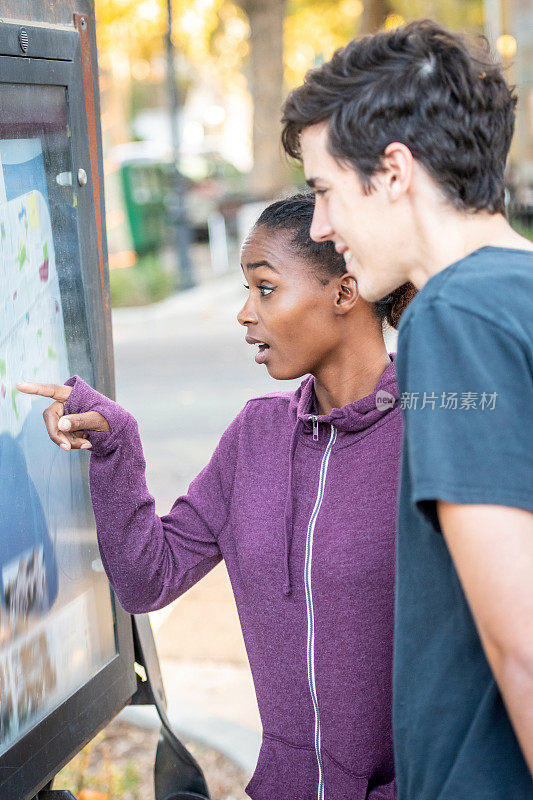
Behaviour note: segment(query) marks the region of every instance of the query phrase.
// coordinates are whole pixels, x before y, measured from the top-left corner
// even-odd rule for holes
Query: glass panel
[[[73,187],[66,90],[62,87],[0,84],[0,754],[86,682],[116,654],[116,629],[110,589],[100,561],[88,484],[88,453],[75,450],[66,453],[50,441],[41,414],[51,401],[19,393],[14,385],[21,380],[60,384],[76,372],[93,379],[78,239],[76,191]]]

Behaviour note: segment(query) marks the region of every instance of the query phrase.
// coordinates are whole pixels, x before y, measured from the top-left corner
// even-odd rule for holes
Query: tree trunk
[[[286,0],[242,0],[241,5],[248,16],[251,30],[250,71],[250,86],[253,102],[253,151],[254,165],[251,176],[251,189],[259,197],[270,198],[276,195],[288,182],[288,169],[280,145],[280,128],[281,108],[284,97],[283,72],[283,26],[285,14]]]
[[[361,24],[360,34],[374,33],[382,27],[387,16],[391,11],[390,0],[364,0],[364,9]]]

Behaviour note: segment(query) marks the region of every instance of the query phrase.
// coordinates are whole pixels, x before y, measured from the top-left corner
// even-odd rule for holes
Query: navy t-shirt
[[[404,423],[404,441],[398,519],[394,679],[394,739],[399,799],[407,800],[533,800],[533,782],[490,669],[436,515],[436,499],[462,504],[495,504],[533,510],[533,252],[505,248],[483,247],[431,277],[403,315],[399,330],[397,373]]]

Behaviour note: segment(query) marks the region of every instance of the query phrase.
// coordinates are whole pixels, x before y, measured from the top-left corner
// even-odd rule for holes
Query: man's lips
[[[343,255],[346,265],[350,262],[352,258],[352,254],[348,246],[342,243],[335,244],[335,249],[339,254]]]

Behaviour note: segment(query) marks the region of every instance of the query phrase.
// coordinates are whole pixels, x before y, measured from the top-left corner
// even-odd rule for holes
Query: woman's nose
[[[257,322],[257,318],[249,298],[248,299],[240,310],[237,315],[237,321],[243,326]]]
[[[328,240],[332,237],[334,232],[329,221],[327,211],[324,207],[319,195],[315,195],[315,206],[310,231],[310,236],[312,240],[319,242]]]

